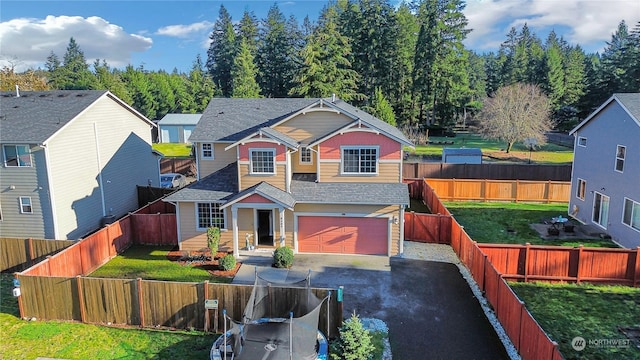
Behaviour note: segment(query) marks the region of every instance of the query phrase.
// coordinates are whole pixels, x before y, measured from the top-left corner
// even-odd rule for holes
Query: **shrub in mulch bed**
[[[214,257],[211,256],[211,251],[207,248],[197,251],[190,251],[172,250],[167,253],[167,260],[179,263],[180,265],[197,267],[207,271],[213,276],[224,277],[234,277],[241,265],[241,262],[236,262],[234,268],[224,271],[220,265],[220,260],[232,252],[218,251]]]

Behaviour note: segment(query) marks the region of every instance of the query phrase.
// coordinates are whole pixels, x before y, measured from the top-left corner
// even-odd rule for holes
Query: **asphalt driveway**
[[[480,305],[455,264],[443,262],[375,256],[321,255],[297,254],[289,276],[306,273],[311,269],[311,284],[315,287],[333,287],[344,286],[344,317],[355,311],[361,317],[379,318],[387,323],[390,331],[389,337],[394,360],[433,359],[509,359],[508,355],[495,331],[487,319]],[[261,267],[270,264],[270,258],[247,258],[243,264],[244,271],[236,276],[234,283],[252,283],[253,264]]]

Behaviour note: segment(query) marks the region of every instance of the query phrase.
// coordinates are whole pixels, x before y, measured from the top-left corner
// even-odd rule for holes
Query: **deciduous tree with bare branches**
[[[535,139],[538,144],[543,144],[545,140],[545,132],[551,130],[552,124],[550,117],[550,103],[548,99],[541,91],[537,85],[517,83],[500,88],[491,96],[486,98],[483,103],[483,108],[477,116],[479,132],[486,138],[507,142],[506,152],[509,153],[514,143],[528,139]]]

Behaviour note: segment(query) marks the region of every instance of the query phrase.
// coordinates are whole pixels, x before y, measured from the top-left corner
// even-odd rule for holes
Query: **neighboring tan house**
[[[572,176],[572,187],[569,208],[570,215],[581,223],[592,224],[601,229],[602,233],[610,235],[614,241],[626,247],[633,248],[640,245],[640,93],[622,93],[614,95],[569,133],[575,136],[574,157]]]
[[[404,208],[410,204],[407,185],[402,183],[403,146],[413,146],[398,129],[340,100],[314,99],[238,99],[214,98],[208,105],[190,139],[195,146],[199,181],[168,196],[163,200],[176,204],[179,245],[182,250],[198,250],[207,247],[206,230],[212,225],[222,229],[221,248],[232,249],[236,256],[241,248],[253,247],[272,250],[284,244],[301,253],[346,253],[396,255],[403,253]]]
[[[81,90],[75,91],[47,91],[11,93],[0,93],[0,157],[3,162],[0,168],[0,237],[63,239],[77,239],[98,228],[104,223],[119,217],[137,208],[137,185],[159,185],[159,158],[152,152],[151,135],[152,122],[109,92],[102,90]]]
[[[198,122],[202,114],[166,114],[161,120],[157,122],[160,143],[189,143],[188,139]]]

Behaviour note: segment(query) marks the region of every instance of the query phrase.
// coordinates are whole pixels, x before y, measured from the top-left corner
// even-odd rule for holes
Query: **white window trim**
[[[214,151],[214,144],[212,143],[202,143],[200,147],[201,151],[201,158],[204,160],[214,160],[215,156]],[[204,146],[206,145],[210,145],[211,147],[211,156],[206,156],[204,152],[205,152]]]
[[[622,223],[626,226],[638,232],[640,232],[640,224],[637,224],[638,228],[637,228],[633,226],[633,212],[634,208],[637,208],[637,211],[640,211],[640,202],[634,200],[630,198],[624,197],[622,216]],[[627,200],[632,202],[632,204],[631,223],[629,224],[625,223],[624,220],[625,209],[627,201]]]
[[[299,153],[299,164],[302,165],[313,165],[313,150],[309,147],[301,147]],[[302,151],[304,150],[308,150],[309,152],[309,161],[303,161],[302,158]]]
[[[20,196],[19,199],[20,209],[20,213],[23,214],[33,214],[33,205],[31,197],[27,196]],[[28,199],[28,206],[30,207],[30,211],[25,211],[24,206],[27,205],[23,203],[23,199]]]
[[[581,147],[587,147],[587,138],[582,136],[579,136],[577,141],[577,145]],[[581,143],[581,140],[584,140],[584,144]]]
[[[621,173],[625,172],[624,171],[625,164],[626,160],[626,146],[617,144],[619,145],[616,146],[615,160],[614,165],[614,171]],[[623,158],[619,158],[618,156],[618,152],[619,148],[624,148],[624,156]],[[622,160],[622,170],[618,170],[617,168],[618,160]]]
[[[196,229],[198,231],[205,231],[209,228],[203,228],[199,227],[200,222],[200,218],[198,206],[200,204],[215,204],[222,205],[218,202],[197,202],[193,204],[195,205]],[[223,213],[223,227],[219,229],[222,231],[227,229],[227,213],[226,209],[220,209]]]
[[[2,147],[3,157],[3,161],[4,167],[10,168],[33,167],[33,159],[30,145],[26,144],[3,144]],[[17,147],[27,147],[29,156],[29,165],[26,166],[20,165],[19,157],[17,149]],[[15,166],[11,166],[7,165],[7,154],[5,148],[7,147],[14,147],[16,151],[17,161],[17,165]]]
[[[276,149],[274,148],[250,148],[248,153],[249,157],[249,174],[254,175],[275,175],[277,166],[276,159]],[[272,152],[273,156],[273,172],[254,172],[253,169],[253,163],[252,154],[255,152],[265,152],[269,151]]]
[[[340,146],[340,174],[350,176],[376,176],[379,174],[380,152],[380,146],[374,145],[349,145],[345,146]],[[344,172],[344,150],[349,150],[351,149],[356,149],[360,150],[365,149],[375,149],[376,153],[375,172]]]
[[[586,197],[586,191],[587,181],[581,178],[578,178],[577,180],[577,184],[576,195],[575,193],[576,198],[584,201]],[[582,198],[580,195],[580,184],[583,183],[584,183],[583,193],[582,194]]]
[[[591,219],[592,223],[606,230],[607,229],[607,225],[609,218],[609,213],[610,197],[596,191],[594,193],[592,210]],[[596,222],[594,219],[594,215],[593,210],[595,210],[595,205],[596,199],[599,194],[601,198],[600,212],[598,217],[600,222]],[[602,219],[602,199],[606,197],[608,206],[607,207],[607,222],[603,225],[602,223],[601,225]]]

